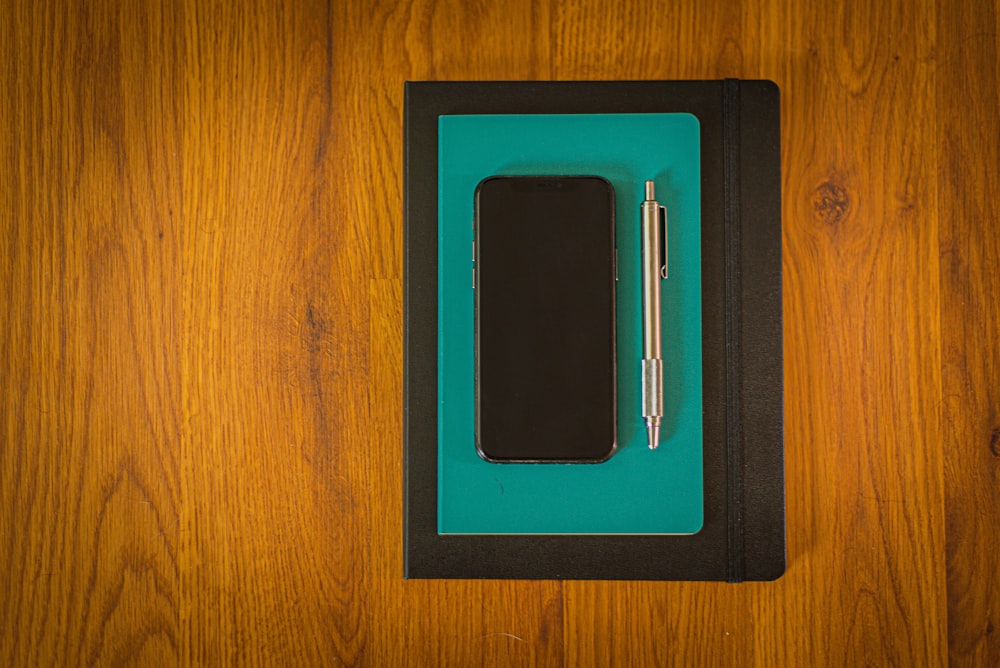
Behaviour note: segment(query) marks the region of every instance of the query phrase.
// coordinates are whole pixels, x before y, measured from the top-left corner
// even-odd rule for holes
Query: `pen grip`
[[[663,388],[663,370],[662,359],[642,359],[642,414],[644,418],[662,418],[664,409]]]

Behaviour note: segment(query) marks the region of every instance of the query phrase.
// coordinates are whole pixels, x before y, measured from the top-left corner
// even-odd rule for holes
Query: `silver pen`
[[[667,278],[666,237],[666,210],[655,199],[654,181],[648,179],[645,183],[645,198],[640,207],[642,251],[643,337],[642,381],[642,408],[647,430],[649,449],[658,448],[660,431],[663,415],[663,378],[661,304],[660,278]]]

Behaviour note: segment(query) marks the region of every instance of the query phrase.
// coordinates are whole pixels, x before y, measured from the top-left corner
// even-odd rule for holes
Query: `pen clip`
[[[660,233],[659,272],[661,279],[668,279],[668,263],[667,214],[665,206],[659,206]]]

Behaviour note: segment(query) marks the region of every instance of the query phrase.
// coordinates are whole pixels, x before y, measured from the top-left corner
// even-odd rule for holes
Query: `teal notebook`
[[[692,534],[703,525],[702,387],[700,129],[696,116],[683,113],[500,115],[439,116],[438,156],[438,533],[443,534]],[[492,175],[545,175],[602,175],[615,187],[618,260],[617,309],[618,452],[601,464],[497,464],[484,461],[476,453],[474,435],[474,344],[470,254],[474,190],[482,179]],[[665,381],[665,417],[659,450],[649,451],[640,406],[641,319],[639,209],[645,179],[655,179],[658,198],[668,209],[670,279],[662,282]]]

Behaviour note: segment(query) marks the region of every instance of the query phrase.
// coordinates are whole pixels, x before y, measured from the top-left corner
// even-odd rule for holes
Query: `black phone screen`
[[[601,177],[500,177],[485,178],[476,189],[474,259],[476,386],[476,446],[480,456],[491,461],[601,462],[613,454],[616,444],[615,347],[615,245],[614,190],[610,183]]]

